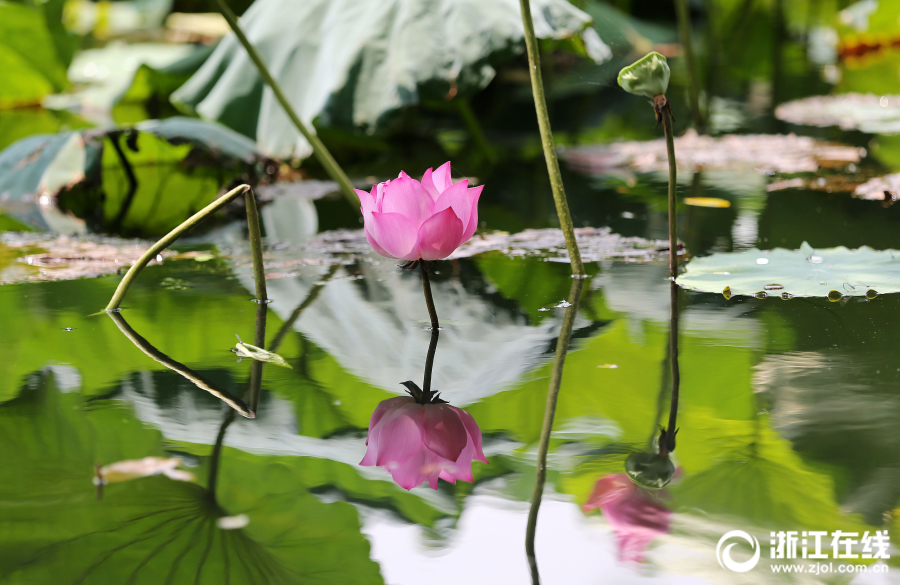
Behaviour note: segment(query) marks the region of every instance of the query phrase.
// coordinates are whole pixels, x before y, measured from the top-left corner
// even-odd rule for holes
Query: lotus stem
[[[207,487],[207,493],[213,502],[217,503],[216,494],[221,454],[225,435],[228,428],[235,419],[233,411],[226,415],[219,429],[210,459],[210,463]]]
[[[694,53],[691,26],[687,0],[675,0],[678,30],[684,56],[688,79],[688,90],[692,114],[696,128],[699,133],[705,133],[706,127],[704,116],[699,104],[700,82]]]
[[[429,348],[427,353],[423,381],[423,393],[426,398],[431,398],[431,384],[433,365],[436,349],[438,342],[440,330],[439,328],[433,328],[430,341]]]
[[[468,131],[471,137],[482,151],[490,164],[497,164],[497,156],[487,139],[485,134],[467,99],[459,97],[453,100],[460,116]]]
[[[244,192],[248,225],[248,232],[253,262],[254,275],[256,295],[256,302],[265,307],[268,301],[262,252],[262,248],[260,227],[255,195],[251,188]],[[257,338],[254,343],[260,348],[264,347]]]
[[[677,430],[677,415],[679,399],[680,381],[678,342],[678,301],[679,287],[673,279],[670,283],[670,328],[669,353],[671,384],[670,410],[666,434],[666,444],[659,446],[661,452],[664,447],[667,452],[673,451],[675,447],[675,434]]]
[[[206,217],[224,206],[236,197],[243,194],[251,188],[245,184],[239,186],[220,197],[186,220],[149,248],[131,267],[120,282],[113,296],[104,310],[108,312],[118,310],[127,291],[133,281],[145,266],[161,252],[167,248],[179,238]],[[260,252],[259,257],[254,255],[254,264],[262,265],[262,260],[260,248],[256,249]]]
[[[550,123],[542,78],[539,49],[534,30],[529,0],[520,0],[521,10],[534,100],[543,150],[557,213],[564,236],[573,274],[578,277],[585,277],[585,272],[576,240],[572,221],[565,192]]]
[[[306,310],[317,298],[321,290],[336,273],[341,266],[335,263],[329,270],[310,290],[307,296],[284,323],[273,339],[270,346],[269,351],[276,352],[284,338],[291,329],[304,310]]]
[[[419,264],[422,277],[423,289],[431,323],[431,329],[436,331],[440,327],[433,299],[428,271],[427,261],[422,260]]]
[[[258,409],[261,392],[263,368],[265,362],[259,360],[253,359],[251,365],[249,388],[249,408],[255,415]],[[268,311],[267,303],[258,303],[256,312],[255,327],[254,344],[261,349],[265,349],[265,342],[267,315]]]
[[[295,126],[310,144],[316,157],[329,175],[339,186],[345,197],[354,209],[359,209],[360,203],[353,189],[352,183],[326,147],[314,132],[311,132],[301,120],[289,102],[280,86],[271,74],[256,49],[250,42],[239,25],[236,16],[224,0],[217,0],[220,10],[234,33],[247,52],[265,83],[267,84]]]
[[[666,141],[669,172],[668,199],[668,214],[670,257],[670,278],[674,281],[678,272],[677,224],[676,207],[677,175],[673,133],[671,121],[672,117],[670,106],[661,109],[661,113]]]
[[[575,278],[572,283],[568,301],[570,305],[566,309],[558,339],[551,374],[541,433],[538,446],[536,480],[527,521],[526,536],[526,552],[532,575],[533,584],[538,585],[540,581],[535,552],[535,539],[537,518],[546,479],[546,464],[549,445],[562,378],[564,362],[568,351],[585,279]]]
[[[218,398],[246,418],[255,418],[254,412],[250,410],[242,400],[224,390],[220,390],[200,375],[183,364],[179,363],[157,349],[132,328],[120,313],[111,312],[107,313],[119,329],[132,343],[153,360],[181,375],[199,388]]]

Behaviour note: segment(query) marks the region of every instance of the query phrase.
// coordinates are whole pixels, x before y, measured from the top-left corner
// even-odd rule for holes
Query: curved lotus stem
[[[186,220],[149,248],[131,267],[120,282],[113,296],[104,310],[108,312],[118,310],[125,295],[132,282],[148,263],[164,250],[174,243],[179,237],[191,229],[206,217],[221,208],[239,195],[245,195],[254,269],[254,275],[256,282],[257,300],[264,303],[267,299],[263,266],[259,226],[255,198],[249,185],[244,184],[233,189],[210,204]]]
[[[564,235],[573,274],[583,278],[585,273],[575,236],[574,229],[563,184],[551,128],[542,79],[539,50],[533,24],[529,0],[520,0],[533,93],[543,150],[560,225]]]

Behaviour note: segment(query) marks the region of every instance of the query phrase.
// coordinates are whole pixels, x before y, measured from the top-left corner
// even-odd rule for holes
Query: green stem
[[[235,419],[233,412],[229,412],[225,417],[217,435],[210,458],[210,463],[207,490],[209,496],[214,503],[217,503],[216,493],[220,464],[221,454],[225,435],[228,428]]]
[[[563,184],[548,113],[541,71],[539,49],[534,31],[529,0],[520,0],[533,94],[543,150],[560,225],[564,234],[573,274],[582,278],[585,273],[575,236],[574,229]]]
[[[536,585],[540,582],[535,552],[535,539],[537,518],[546,479],[546,463],[549,445],[562,378],[564,363],[569,346],[585,280],[576,277],[572,283],[568,301],[570,305],[566,310],[557,343],[552,369],[541,433],[538,447],[536,480],[527,521],[526,536],[526,552],[532,575],[532,581]]]
[[[326,274],[315,284],[311,288],[307,296],[284,323],[273,339],[270,345],[269,351],[276,352],[284,338],[291,329],[304,310],[314,302],[325,285],[331,279],[341,266],[340,263],[332,266]]]
[[[706,127],[703,113],[700,108],[699,101],[700,85],[693,47],[693,42],[689,12],[687,0],[675,0],[677,23],[688,76],[689,87],[688,88],[692,114],[696,128],[699,133],[705,133]]]
[[[491,164],[496,164],[498,159],[496,154],[489,143],[479,122],[472,109],[468,100],[464,98],[457,98],[452,101],[456,106],[457,110],[471,137],[482,151]]]
[[[238,39],[247,52],[265,83],[269,86],[275,96],[295,126],[310,144],[315,155],[331,178],[337,182],[348,202],[357,210],[360,204],[349,179],[328,150],[315,133],[311,132],[301,120],[289,102],[280,86],[271,74],[259,54],[250,42],[239,25],[237,18],[224,0],[217,0],[220,10]]]
[[[433,299],[428,272],[427,263],[426,261],[420,261],[420,268],[422,279],[423,289],[431,323],[431,327],[434,331],[440,327]]]
[[[674,140],[671,122],[671,113],[668,107],[661,110],[666,140],[669,171],[668,200],[668,221],[669,227],[670,265],[670,276],[673,280],[677,275],[678,269],[678,263],[676,201],[676,192],[677,188],[676,177],[676,163],[674,145]]]
[[[157,349],[134,330],[130,326],[120,313],[110,312],[109,316],[125,336],[150,358],[184,377],[199,388],[218,398],[246,418],[255,418],[255,414],[246,405],[242,400],[224,390],[220,390],[200,375],[183,364],[179,363]]]
[[[670,411],[666,435],[667,439],[666,450],[673,451],[675,447],[675,437],[680,386],[679,354],[678,349],[678,285],[672,280],[670,286],[670,328],[669,351],[671,379],[671,394]],[[664,448],[660,444],[660,449]]]
[[[249,186],[245,184],[239,186],[220,197],[195,214],[171,231],[147,250],[131,267],[120,282],[113,296],[104,311],[114,311],[118,309],[126,293],[132,282],[148,263],[180,237],[209,215],[221,208],[233,199],[249,190]],[[258,262],[261,267],[261,257],[254,256],[254,263]]]
[[[261,391],[263,368],[265,362],[253,359],[251,364],[251,368],[249,384],[249,408],[255,415],[258,409]],[[259,303],[256,312],[255,326],[254,345],[265,350],[265,338],[268,306],[267,303]]]
[[[260,227],[255,195],[251,188],[244,192],[245,200],[250,244],[253,263],[254,276],[256,293],[256,301],[264,307],[268,301],[262,252],[262,247]],[[262,347],[257,338],[256,343],[257,347]]]
[[[429,401],[432,395],[431,386],[433,364],[440,332],[440,328],[433,328],[428,351],[427,353],[424,373],[423,378],[423,394]]]

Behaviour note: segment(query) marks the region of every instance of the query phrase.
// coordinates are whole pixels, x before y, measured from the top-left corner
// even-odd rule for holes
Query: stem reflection
[[[244,401],[228,392],[217,388],[213,384],[191,369],[161,352],[135,331],[131,327],[120,313],[109,312],[108,315],[127,338],[150,358],[184,377],[199,388],[217,397],[243,416],[247,418],[255,418],[255,411],[248,407]],[[265,305],[261,306],[265,311]]]
[[[535,487],[533,493],[527,522],[525,547],[534,585],[541,583],[535,555],[535,540],[537,517],[543,494],[546,477],[546,464],[548,449],[562,378],[563,368],[582,294],[584,279],[573,278],[568,301],[569,305],[564,316],[556,348],[551,374],[541,434],[539,440]]]

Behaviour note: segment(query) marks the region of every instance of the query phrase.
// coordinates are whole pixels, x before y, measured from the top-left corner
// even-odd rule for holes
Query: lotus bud
[[[667,91],[670,75],[670,70],[665,57],[657,52],[651,52],[631,65],[624,68],[618,74],[618,84],[629,93],[646,97],[652,99],[656,96],[663,94]]]

